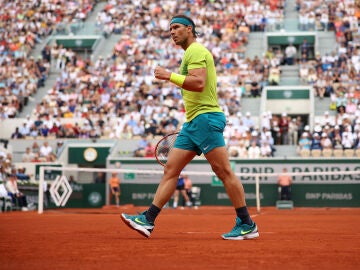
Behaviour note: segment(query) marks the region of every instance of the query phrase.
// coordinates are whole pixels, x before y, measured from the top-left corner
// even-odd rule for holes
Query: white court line
[[[202,232],[198,231],[200,232],[177,232],[177,234],[221,234],[225,232]],[[274,234],[277,232],[267,232],[259,231],[259,234]],[[255,215],[251,215],[251,219],[252,218],[259,216],[259,214],[253,214]]]
[[[176,232],[176,234],[222,234],[225,232],[202,232],[204,231],[200,232],[201,231],[197,232],[193,232],[189,231],[191,232]],[[259,234],[274,234],[277,232],[267,232],[259,231]]]

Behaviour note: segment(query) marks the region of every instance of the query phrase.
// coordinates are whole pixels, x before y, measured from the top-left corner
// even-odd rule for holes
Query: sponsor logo
[[[135,222],[137,222],[137,223],[145,225],[146,224],[139,219],[140,218],[135,218]]]
[[[102,197],[100,193],[96,192],[91,192],[88,197],[88,203],[89,201],[90,205],[97,206],[101,201]]]
[[[252,230],[253,229],[251,229],[246,231],[242,230],[241,229],[241,233],[242,235],[250,233]]]

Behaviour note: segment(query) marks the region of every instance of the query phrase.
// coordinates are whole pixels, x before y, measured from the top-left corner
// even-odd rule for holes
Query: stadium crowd
[[[306,131],[312,140],[316,135],[331,134],[328,130],[339,129],[342,138],[351,126],[352,148],[359,147],[357,129],[359,116],[360,93],[359,82],[359,47],[354,37],[358,33],[359,4],[355,5],[354,1],[300,1],[298,5],[300,29],[311,30],[312,22],[301,17],[315,15],[316,30],[335,31],[339,50],[322,56],[316,52],[314,57],[302,50],[306,45],[298,47],[299,53],[295,60],[303,83],[313,85],[319,98],[330,96],[334,103],[337,113],[334,125],[328,124],[322,126],[322,130],[309,130],[300,117],[293,119],[285,114],[277,116],[269,112],[264,113],[258,123],[254,123],[249,113],[241,114],[241,97],[259,97],[264,86],[279,83],[281,71],[279,66],[285,63],[282,52],[275,53],[271,49],[263,55],[253,59],[245,58],[249,32],[278,29],[283,20],[285,1],[268,0],[264,1],[191,1],[179,4],[175,1],[137,1],[119,1],[111,0],[97,16],[96,26],[107,35],[119,35],[119,40],[110,55],[102,55],[96,60],[84,59],[73,51],[57,45],[44,47],[41,59],[37,59],[35,67],[38,72],[33,88],[39,88],[52,68],[61,72],[55,84],[18,129],[13,133],[12,138],[34,137],[83,138],[139,138],[143,135],[163,135],[179,128],[184,120],[184,108],[177,88],[170,84],[153,80],[153,68],[159,64],[171,69],[177,67],[181,51],[169,42],[168,19],[175,13],[184,13],[194,18],[200,39],[213,53],[217,68],[219,101],[228,117],[229,125],[225,133],[231,155],[252,157],[273,156],[276,144],[297,144]],[[35,42],[40,42],[43,37],[49,34],[60,21],[69,22],[75,17],[86,19],[86,13],[90,12],[93,1],[83,1],[82,6],[72,9],[82,13],[81,17],[77,13],[65,14],[65,7],[76,5],[71,1],[67,1],[62,6],[41,4],[37,1],[38,6],[25,6],[24,10],[47,13],[50,21],[44,31],[35,31]],[[0,87],[0,99],[5,100],[12,96],[17,99],[23,95],[27,97],[32,94],[19,90],[16,83],[8,84],[20,77],[19,81],[27,77],[21,75],[7,78],[5,87]],[[22,60],[27,65],[36,59],[19,60],[15,53],[5,49],[3,55],[14,60],[15,69],[22,70]],[[14,117],[11,103],[4,101],[0,112],[3,117]],[[42,23],[40,16],[28,16],[35,19],[35,25]],[[8,12],[17,20],[22,12]],[[11,35],[15,29],[9,28],[4,35]],[[26,82],[21,89],[28,88]],[[11,5],[3,7],[11,10]]]
[[[9,117],[14,118],[27,104],[29,97],[36,93],[38,88],[43,86],[50,70],[50,63],[51,59],[45,50],[40,58],[36,59],[30,55],[36,44],[44,42],[46,38],[56,30],[60,23],[68,21],[78,17],[85,18],[92,9],[95,1],[91,0],[85,1],[43,1],[39,0],[27,1],[13,0],[15,1],[1,1],[0,6],[0,26],[1,30],[0,35],[0,112],[1,118]]]

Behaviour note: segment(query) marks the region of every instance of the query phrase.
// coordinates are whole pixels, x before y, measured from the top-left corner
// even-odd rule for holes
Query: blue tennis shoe
[[[251,225],[245,224],[244,225],[239,217],[236,218],[236,223],[233,229],[228,233],[222,234],[222,238],[226,240],[240,240],[251,239],[259,237],[259,235],[257,227],[254,221]]]
[[[125,224],[131,228],[131,229],[135,230],[144,236],[148,238],[153,230],[154,228],[154,224],[147,221],[145,214],[145,212],[142,213],[138,215],[128,215],[124,213],[121,214],[121,218]]]

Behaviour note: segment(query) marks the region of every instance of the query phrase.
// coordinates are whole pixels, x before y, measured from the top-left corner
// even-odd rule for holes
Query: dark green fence
[[[360,207],[360,184],[294,184],[292,190],[293,199],[295,207]],[[73,192],[66,206],[68,208],[98,208],[106,205],[105,190],[105,184],[72,184]],[[158,184],[121,184],[121,204],[133,204],[137,206],[148,206],[152,201]],[[197,184],[201,189],[200,200],[202,205],[215,205],[230,206],[231,204],[223,186],[214,186],[210,184]],[[276,184],[262,184],[260,187],[260,194],[261,206],[275,206],[278,195]],[[256,206],[255,184],[244,184],[247,203],[250,206]],[[27,187],[25,186],[20,188],[28,197],[31,202],[37,203],[38,192],[37,187]],[[56,207],[50,200],[49,194],[45,195],[45,208],[51,208]]]

